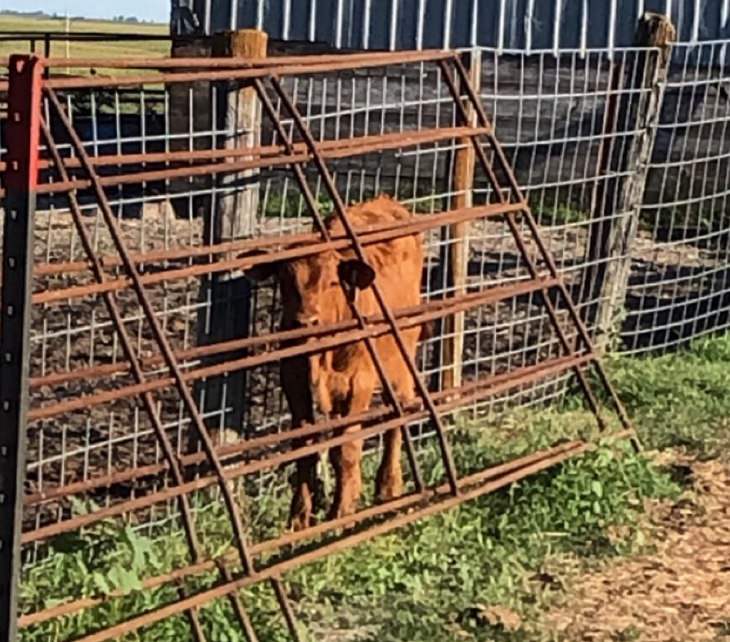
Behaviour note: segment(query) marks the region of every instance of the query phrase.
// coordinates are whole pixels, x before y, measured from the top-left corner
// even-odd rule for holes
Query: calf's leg
[[[400,497],[403,492],[403,479],[401,463],[402,441],[402,429],[394,429],[389,431],[385,435],[385,440],[383,458],[379,467],[376,480],[376,497],[378,501],[385,502]]]
[[[313,401],[309,381],[309,360],[305,357],[291,359],[281,362],[281,377],[282,385],[292,416],[292,424],[295,429],[306,422],[313,423],[314,419]],[[297,460],[295,473],[292,482],[292,501],[290,509],[289,527],[294,530],[300,530],[311,526],[316,494],[320,491],[320,484],[317,475],[318,456],[314,455]],[[293,444],[295,449],[312,443],[312,438],[295,440]]]
[[[334,499],[328,519],[334,519],[352,514],[357,510],[362,488],[361,461],[362,457],[363,441],[359,439],[330,450],[330,457],[335,473],[336,484]],[[369,408],[373,392],[374,385],[371,376],[355,376],[349,401],[337,406],[344,416],[362,413]],[[356,432],[362,428],[359,424],[344,430],[344,434]]]
[[[403,492],[403,478],[401,460],[403,432],[407,427],[396,429],[386,432],[384,439],[384,448],[383,457],[376,478],[376,497],[378,501],[385,502],[400,497]],[[406,406],[414,400],[415,394],[410,374],[407,373],[394,383],[395,391],[402,405]]]

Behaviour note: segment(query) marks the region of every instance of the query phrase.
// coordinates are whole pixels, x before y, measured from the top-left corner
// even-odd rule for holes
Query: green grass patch
[[[562,551],[588,555],[612,555],[627,551],[640,537],[639,530],[629,539],[613,543],[605,533],[610,525],[636,522],[645,497],[672,496],[677,489],[668,477],[629,450],[606,446],[591,454],[455,510],[404,529],[337,556],[296,571],[287,578],[291,592],[297,597],[297,611],[316,639],[341,636],[353,631],[367,632],[366,640],[396,640],[493,639],[504,632],[479,617],[480,605],[502,605],[526,621],[542,602],[534,593],[549,590],[538,586],[544,560]],[[176,600],[175,588],[139,593],[141,579],[167,571],[186,562],[185,542],[179,534],[158,541],[109,522],[80,537],[61,538],[53,543],[53,556],[26,576],[22,599],[26,611],[56,605],[62,596],[84,597],[120,591],[127,596],[65,620],[28,629],[21,638],[27,641],[72,639],[103,625],[123,621],[130,613],[144,611]],[[261,640],[274,642],[287,639],[269,586],[263,585],[241,595],[255,616]],[[200,613],[211,640],[243,641],[226,601],[215,602]],[[223,509],[214,505],[201,513],[198,520],[210,553],[223,552],[231,543]],[[157,625],[128,640],[188,640],[188,624],[182,616]],[[193,592],[214,586],[217,578],[213,574],[192,580],[187,587]]]
[[[577,207],[570,204],[562,203],[554,203],[550,204],[535,199],[531,199],[530,204],[534,214],[541,226],[560,226],[588,222],[591,217],[590,213],[583,211]]]
[[[670,447],[683,447],[703,458],[727,457],[730,445],[730,335],[697,340],[690,349],[655,358],[613,358],[608,363],[613,382],[633,419],[644,443],[649,449],[664,449]]]
[[[279,192],[268,194],[265,202],[264,215],[267,218],[280,218],[284,219],[297,218],[307,218],[311,216],[307,202],[303,194],[296,190],[288,190],[283,193]],[[334,206],[332,200],[324,194],[320,194],[316,196],[316,202],[319,208],[320,213],[325,220],[331,215]]]
[[[617,543],[607,537],[608,526],[635,522],[645,497],[672,496],[677,490],[668,478],[641,457],[608,447],[455,510],[381,539],[313,568],[300,571],[291,577],[292,585],[313,603],[301,611],[309,615],[310,627],[325,633],[336,621],[341,636],[347,631],[368,630],[367,640],[449,640],[536,639],[528,626],[520,626],[520,632],[509,632],[500,624],[491,624],[481,614],[486,605],[498,605],[517,615],[524,624],[545,600],[541,593],[551,590],[542,578],[545,560],[564,551],[586,555],[622,554],[642,539],[640,531]]]
[[[668,471],[662,470],[624,444],[605,442],[593,452],[498,492],[289,574],[286,579],[300,620],[305,623],[313,640],[443,641],[448,640],[542,640],[544,634],[533,624],[563,589],[554,561],[570,556],[591,560],[626,554],[647,545],[642,519],[646,499],[675,498],[681,490]],[[110,521],[79,537],[55,540],[49,560],[25,572],[21,602],[26,613],[50,606],[66,596],[89,597],[120,590],[126,597],[64,620],[27,629],[21,638],[27,642],[71,639],[178,599],[178,589],[168,587],[149,592],[138,592],[140,581],[189,562],[182,533],[155,539]],[[658,358],[616,358],[608,361],[609,372],[636,423],[643,442],[649,448],[683,446],[706,458],[727,452],[728,440],[730,336],[697,342],[691,350]],[[462,471],[475,470],[567,439],[595,434],[590,415],[573,399],[562,407],[537,411],[520,410],[493,423],[458,421],[453,434],[454,455]],[[288,639],[270,587],[264,584],[242,594],[262,641],[275,642]],[[231,533],[220,504],[200,508],[198,519],[207,554],[218,555],[231,545]],[[200,611],[209,641],[232,642],[245,639],[235,627],[230,604],[222,599]],[[184,615],[128,636],[125,640],[170,642],[191,639]],[[284,517],[285,502],[272,500],[270,505],[250,504],[249,521],[254,532],[271,535],[272,523]],[[422,457],[432,483],[441,480],[442,472],[436,451],[427,449]],[[219,579],[213,574],[192,580],[185,589],[194,592],[214,585]]]

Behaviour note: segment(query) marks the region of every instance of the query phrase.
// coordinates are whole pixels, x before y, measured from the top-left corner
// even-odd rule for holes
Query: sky
[[[116,15],[134,16],[141,19],[165,22],[169,21],[170,0],[126,0],[122,3],[112,0],[101,0],[93,3],[88,0],[0,0],[0,9],[31,11],[41,10],[50,14],[57,13],[63,15],[67,12],[72,15],[78,15],[93,18],[110,18]]]

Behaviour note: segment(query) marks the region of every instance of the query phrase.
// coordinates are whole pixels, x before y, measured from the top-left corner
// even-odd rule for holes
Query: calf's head
[[[277,276],[282,296],[283,315],[282,326],[287,329],[332,323],[350,316],[348,301],[354,301],[359,290],[367,289],[373,282],[376,275],[372,267],[356,259],[346,258],[335,252],[327,252],[322,254],[291,261],[273,262],[260,264],[246,272],[247,277],[256,282]]]

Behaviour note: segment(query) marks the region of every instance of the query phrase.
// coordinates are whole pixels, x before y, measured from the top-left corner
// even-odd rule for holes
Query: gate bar
[[[444,427],[429,391],[421,379],[417,366],[409,354],[396,320],[376,280],[371,284],[371,288],[384,316],[391,328],[393,337],[413,380],[417,393],[422,399],[436,430],[445,470],[454,496],[459,494],[458,475]],[[346,216],[346,208],[332,175],[318,147],[298,109],[284,90],[277,75],[271,74],[270,81],[285,108],[290,115],[300,135],[314,158],[315,165],[335,206],[335,211],[352,244],[352,248],[360,261],[367,262],[367,258],[357,233]],[[262,93],[260,83],[256,83],[260,94]]]
[[[471,140],[476,152],[480,164],[494,190],[496,196],[501,203],[507,202],[501,185],[477,137],[472,135]],[[503,215],[532,278],[538,278],[537,268],[527,248],[523,237],[515,221],[513,213]],[[541,296],[553,327],[567,355],[574,352],[560,323],[557,311],[546,290],[542,290]],[[582,369],[576,365],[574,371],[588,403],[601,429],[606,430],[606,424],[601,414],[599,406]],[[457,70],[463,70],[459,77],[475,108],[478,118],[489,127],[489,120],[469,81],[468,74],[463,66],[459,67],[461,61],[457,58],[454,62]],[[443,75],[446,81],[461,119],[465,123],[469,123],[469,116],[463,104],[459,90],[446,64],[440,63]],[[528,220],[531,216],[531,211],[518,187],[513,172],[505,160],[502,167],[510,182],[511,190],[520,203],[525,204],[521,210]],[[552,276],[559,279],[558,287],[571,305],[572,301],[554,263],[548,263]],[[489,143],[497,158],[504,158],[503,150],[495,137],[489,133]],[[539,229],[530,227],[535,243],[541,243]],[[583,338],[587,349],[593,350],[592,342],[587,334]]]
[[[149,418],[175,484],[180,485],[185,482],[179,458],[165,430],[152,392],[147,392],[141,395],[144,407]],[[114,295],[106,292],[103,297],[106,306],[135,380],[140,384],[145,382],[146,378],[139,359],[135,353]],[[106,277],[101,262],[95,253],[92,240],[83,222],[81,208],[75,192],[71,192],[68,196],[71,214],[80,239],[95,278],[97,282],[104,283]],[[188,496],[184,494],[177,497],[188,546],[192,559],[200,561],[203,557]],[[68,173],[49,127],[45,122],[41,121],[44,138],[62,180],[67,180]],[[249,634],[247,628],[248,618],[236,594],[230,594],[230,600],[243,630],[247,633],[250,642],[257,642],[256,637]],[[193,634],[198,642],[207,642],[196,609],[186,611]],[[183,600],[187,595],[187,591],[181,586],[178,590]]]
[[[87,173],[94,183],[96,195],[103,217],[127,272],[134,284],[136,293],[146,318],[164,357],[168,368],[175,379],[178,391],[209,460],[215,471],[227,509],[230,515],[232,528],[243,567],[246,573],[254,572],[244,532],[241,516],[230,489],[225,481],[224,471],[210,436],[173,352],[146,293],[144,286],[140,281],[140,273],[130,257],[104,191],[98,182],[98,176],[92,166],[88,163],[89,157],[83,144],[66,114],[54,90],[46,88],[52,105],[68,134],[78,156],[84,165]]]
[[[595,369],[603,386],[610,396],[620,420],[626,430],[634,430],[627,413],[600,360],[596,359],[592,364]],[[524,197],[502,148],[492,131],[487,136],[499,163],[508,178],[510,189],[517,199],[524,202]],[[479,119],[483,127],[490,127],[489,120],[482,104],[468,80],[468,73],[460,60],[457,56],[453,61],[460,78],[463,82],[470,102],[474,105]],[[529,228],[542,257],[554,277],[559,275],[558,269],[539,232],[538,227],[531,210],[528,206],[524,212]],[[575,304],[566,288],[565,284],[561,282],[560,289],[572,320],[579,334],[587,346],[592,346],[590,335],[577,310]],[[631,441],[635,449],[640,450],[641,445],[634,431]],[[463,110],[463,105],[457,96],[457,103]],[[473,141],[477,142],[477,137],[472,137]]]

